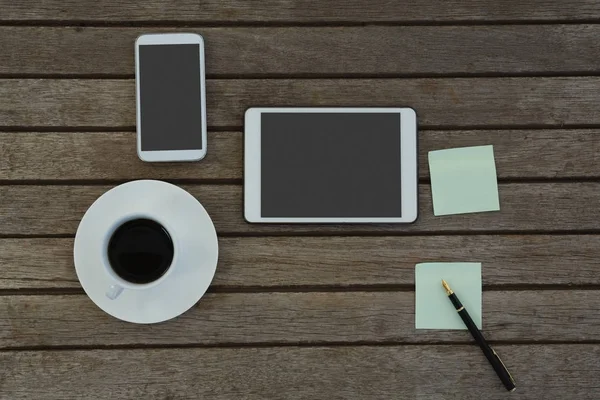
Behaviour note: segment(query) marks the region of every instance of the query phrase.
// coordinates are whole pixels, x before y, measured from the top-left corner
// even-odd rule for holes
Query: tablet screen
[[[372,217],[401,217],[401,136],[400,113],[261,113],[261,217],[288,217],[323,218],[332,217],[349,218]]]

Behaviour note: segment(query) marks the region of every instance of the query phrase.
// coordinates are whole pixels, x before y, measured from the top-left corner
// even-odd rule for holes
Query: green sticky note
[[[500,209],[496,171],[492,145],[460,148],[433,151],[429,151],[429,162],[434,213],[435,216],[491,211],[496,211]]]
[[[467,329],[447,295],[441,283],[442,278],[446,281],[464,306],[479,329],[482,329],[482,298],[481,263],[465,262],[453,262],[451,263],[425,263],[417,264],[415,270],[416,297],[415,302],[415,328],[420,329]]]

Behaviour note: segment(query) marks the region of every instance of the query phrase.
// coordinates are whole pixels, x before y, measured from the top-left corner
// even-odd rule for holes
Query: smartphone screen
[[[156,45],[139,45],[139,83],[140,99],[141,151],[196,150],[203,149],[202,120],[201,72],[200,67],[200,55],[201,49],[199,44],[160,44]]]

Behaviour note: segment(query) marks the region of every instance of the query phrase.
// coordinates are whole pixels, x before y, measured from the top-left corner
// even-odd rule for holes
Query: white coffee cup
[[[104,238],[102,249],[103,264],[106,273],[110,278],[111,282],[107,288],[105,294],[108,299],[115,300],[126,290],[143,290],[152,288],[159,285],[168,278],[177,264],[178,248],[177,239],[169,225],[166,221],[159,221],[157,218],[142,214],[130,214],[122,217],[111,225]],[[160,266],[154,264],[156,271],[149,275],[144,269],[144,254],[147,262],[149,255],[156,256],[166,239],[170,241],[173,252],[165,255],[173,254],[168,261],[164,256]],[[130,254],[131,266],[119,261],[114,254],[120,252],[122,257],[127,256],[128,246],[133,247]],[[138,276],[130,271],[132,266],[140,270]],[[114,241],[119,241],[120,251],[115,250]],[[163,241],[159,228],[166,234]],[[134,253],[140,255],[131,257]],[[130,239],[123,239],[126,235]],[[144,245],[145,239],[148,243]],[[151,265],[146,265],[150,269]],[[133,252],[141,249],[142,251]]]

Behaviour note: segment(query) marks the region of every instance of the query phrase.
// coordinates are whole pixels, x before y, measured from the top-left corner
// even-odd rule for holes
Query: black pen
[[[490,363],[507,390],[511,392],[515,390],[516,388],[514,380],[497,354],[489,345],[482,334],[473,321],[465,308],[461,303],[455,293],[451,289],[445,280],[442,280],[442,284],[450,300],[454,306],[473,337]]]

